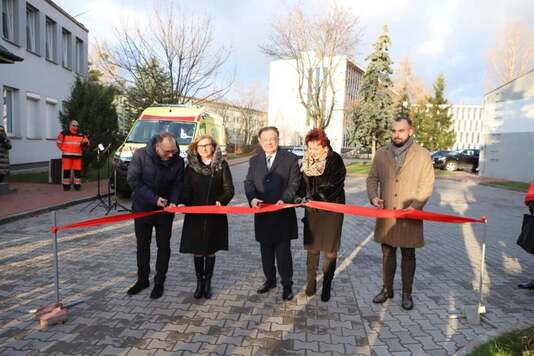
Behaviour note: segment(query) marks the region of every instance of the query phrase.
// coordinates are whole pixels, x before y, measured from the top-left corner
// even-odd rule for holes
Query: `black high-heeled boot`
[[[206,261],[204,273],[205,280],[204,287],[204,297],[207,299],[211,299],[212,295],[211,286],[211,280],[213,273],[215,262],[215,255],[213,256],[208,256],[206,257]]]
[[[202,298],[203,293],[204,289],[204,263],[205,257],[203,256],[194,256],[194,263],[197,280],[197,285],[194,294],[194,298],[198,299]]]
[[[336,266],[336,258],[330,259],[325,256],[323,264],[323,286],[321,294],[321,301],[325,302],[329,301],[331,297],[331,291],[332,281],[334,277]]]

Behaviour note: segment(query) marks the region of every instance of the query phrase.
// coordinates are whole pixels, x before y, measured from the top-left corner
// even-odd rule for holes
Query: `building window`
[[[2,0],[2,34],[4,38],[10,41],[15,42],[16,18],[16,0]]]
[[[51,139],[56,137],[58,131],[60,130],[59,125],[59,118],[58,101],[51,98],[47,98],[46,101],[46,138]]]
[[[8,135],[13,135],[15,130],[14,131],[15,109],[15,101],[16,89],[4,86],[3,89],[2,114],[2,124],[5,130]]]
[[[57,60],[57,39],[56,30],[57,26],[54,21],[47,17],[46,20],[46,57],[48,60],[55,61]]]
[[[83,45],[83,41],[78,38],[76,38],[76,54],[75,71],[80,74],[83,73],[83,62],[84,56]]]
[[[27,93],[27,100],[26,113],[27,121],[26,138],[37,139],[41,138],[41,130],[39,116],[39,106],[40,96],[32,93]]]
[[[26,30],[27,50],[34,53],[39,54],[39,14],[38,10],[31,6],[27,4],[26,11]]]
[[[65,68],[70,69],[72,68],[71,63],[72,56],[71,39],[71,33],[63,28],[62,35],[62,63]]]

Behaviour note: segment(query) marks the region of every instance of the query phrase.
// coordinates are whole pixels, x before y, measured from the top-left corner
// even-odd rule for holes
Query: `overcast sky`
[[[484,81],[487,54],[495,44],[496,38],[508,21],[521,21],[527,24],[534,24],[534,0],[338,0],[348,6],[359,17],[362,39],[356,58],[357,63],[365,67],[365,59],[385,23],[389,26],[392,42],[391,55],[395,64],[406,56],[410,57],[416,73],[421,76],[429,87],[440,72],[445,75],[447,87],[446,93],[450,103],[482,104],[484,92]],[[211,16],[216,42],[232,49],[232,55],[226,69],[235,72],[236,81],[245,85],[257,82],[266,89],[268,85],[269,60],[257,46],[268,40],[270,24],[273,19],[284,14],[294,1],[288,0],[198,0],[183,2],[183,7]],[[141,22],[149,9],[150,0],[55,0],[58,4],[84,24],[90,31],[90,39],[113,41],[113,28],[120,26],[125,17]],[[304,5],[313,8],[323,6],[328,0],[301,0]]]

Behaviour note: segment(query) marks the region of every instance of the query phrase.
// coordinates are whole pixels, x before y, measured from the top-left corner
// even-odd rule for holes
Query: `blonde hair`
[[[214,153],[218,145],[214,138],[212,136],[208,135],[203,135],[198,137],[188,146],[188,151],[195,155],[199,154],[198,153],[197,148],[198,143],[203,140],[208,138],[213,146]]]

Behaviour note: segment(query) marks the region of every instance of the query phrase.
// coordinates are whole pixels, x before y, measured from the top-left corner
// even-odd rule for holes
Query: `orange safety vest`
[[[58,135],[56,143],[58,147],[62,152],[62,158],[76,158],[81,159],[82,155],[82,145],[87,142],[87,137],[82,134],[78,133],[74,134],[67,130],[62,132]]]

